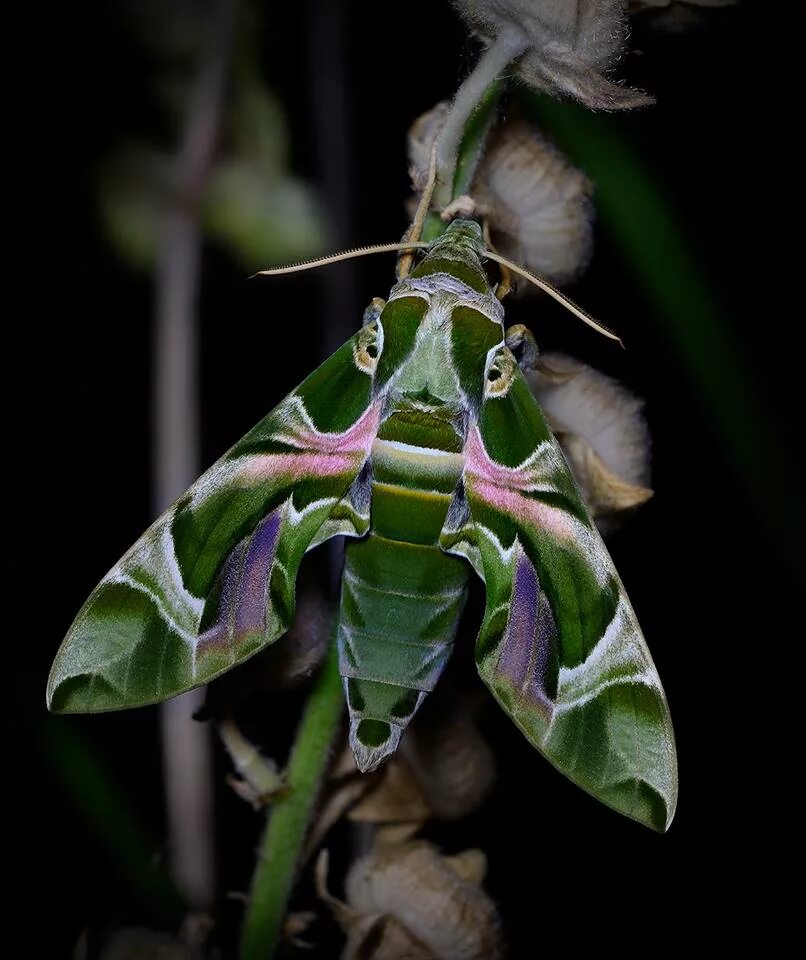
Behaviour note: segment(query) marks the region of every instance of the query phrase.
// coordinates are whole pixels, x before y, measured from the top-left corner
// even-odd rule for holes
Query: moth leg
[[[515,357],[522,371],[526,371],[538,369],[540,364],[538,347],[534,337],[530,330],[522,324],[517,324],[508,328],[505,332],[505,341],[506,345]]]
[[[423,226],[429,211],[436,182],[437,168],[437,159],[438,136],[431,149],[428,177],[422,192],[414,218],[410,227],[404,236],[404,240],[419,241],[422,234]],[[414,257],[414,251],[408,251],[399,256],[396,275],[398,280],[403,279],[409,275]]]
[[[513,289],[512,278],[512,273],[506,265],[499,263],[499,269],[501,278],[495,289],[495,294],[498,300],[503,300],[506,295]],[[489,221],[485,219],[482,226],[484,240],[486,248],[495,252],[495,247],[492,241],[490,232]]]
[[[386,304],[385,299],[378,297],[373,297],[371,301],[364,311],[362,319],[362,326],[365,327],[378,320]]]
[[[557,384],[565,383],[578,375],[579,370],[565,371],[556,370],[544,361],[532,333],[522,323],[509,327],[505,332],[505,343],[515,357],[521,370],[525,372],[530,371],[536,371],[546,378],[550,383]]]

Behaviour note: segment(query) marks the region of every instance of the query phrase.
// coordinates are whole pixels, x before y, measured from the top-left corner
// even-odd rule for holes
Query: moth
[[[155,703],[211,680],[280,638],[294,618],[295,580],[303,554],[332,537],[347,536],[337,635],[339,659],[350,723],[349,739],[359,769],[371,771],[395,751],[409,721],[436,684],[450,656],[472,573],[486,585],[486,607],[474,649],[480,677],[530,742],[563,774],[612,808],[659,831],[667,829],[675,811],[677,774],[673,730],[664,691],[627,595],[560,450],[519,367],[516,353],[535,353],[525,328],[504,329],[504,310],[484,267],[494,259],[475,220],[456,219],[432,243],[420,243],[415,266],[393,286],[387,301],[373,301],[362,328],[233,447],[157,520],[102,580],[80,611],[55,658],[48,684],[48,706],[56,712],[103,711]]]

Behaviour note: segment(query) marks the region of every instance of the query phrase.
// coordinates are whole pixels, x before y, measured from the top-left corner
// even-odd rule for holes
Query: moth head
[[[422,277],[437,273],[450,273],[475,291],[486,294],[491,292],[491,285],[484,266],[486,250],[481,226],[475,220],[455,219],[447,227],[445,232],[431,242],[423,258],[411,273],[415,277]]]
[[[485,246],[482,227],[478,221],[464,218],[456,218],[449,223],[443,236],[448,242],[463,244],[472,248],[480,253],[484,251]],[[433,243],[439,243],[440,238]]]

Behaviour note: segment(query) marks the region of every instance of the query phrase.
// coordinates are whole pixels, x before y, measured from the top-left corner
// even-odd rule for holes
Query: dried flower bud
[[[456,702],[446,708],[443,698],[438,722],[431,724],[418,723],[413,726],[408,739],[404,741],[401,749],[423,792],[431,815],[442,819],[458,819],[477,809],[487,796],[495,780],[496,768],[492,749],[482,735],[464,703]]]
[[[288,914],[283,927],[282,940],[291,945],[301,950],[311,950],[315,945],[307,940],[303,936],[315,922],[318,915],[312,911],[295,911]]]
[[[342,956],[343,960],[435,960],[433,953],[392,917],[375,915],[360,917],[349,927],[348,938]]]
[[[453,0],[463,19],[488,42],[496,39],[505,32],[520,31],[528,40],[528,48],[516,65],[517,73],[533,87],[558,95],[571,96],[593,109],[616,110],[645,105],[652,100],[644,93],[621,86],[604,76],[622,54],[627,32],[625,0],[481,0]]]
[[[358,774],[353,755],[349,750],[354,775],[345,779],[339,778],[339,781],[323,801],[318,814],[310,829],[301,861],[307,862],[318,849],[329,830],[351,810],[370,790],[377,778],[377,772],[365,775]]]
[[[285,781],[278,771],[276,763],[270,758],[264,757],[252,742],[244,737],[237,725],[230,718],[219,724],[218,731],[223,744],[231,758],[236,774],[227,776],[227,781],[233,790],[256,810],[264,806],[285,789]]]
[[[450,110],[450,104],[446,101],[441,101],[414,121],[408,132],[407,144],[411,178],[413,189],[418,192],[422,190],[426,184],[432,149],[437,136],[441,129]]]
[[[497,132],[474,180],[473,193],[480,213],[488,220],[497,249],[506,257],[557,284],[568,283],[587,266],[591,255],[593,232],[592,186],[588,178],[534,128],[522,120],[506,124]]]
[[[190,948],[169,934],[152,930],[142,927],[126,927],[113,932],[105,941],[99,953],[92,955],[104,960],[142,960],[147,957],[151,960],[197,960],[198,955]],[[79,944],[75,954],[76,959],[90,955],[83,944]]]
[[[318,590],[307,588],[299,592],[297,603],[297,613],[287,633],[276,643],[269,647],[261,664],[263,677],[270,687],[283,689],[293,687],[309,677],[323,660],[330,638],[330,610],[326,601]]]
[[[410,822],[421,823],[429,818],[431,811],[423,794],[423,790],[407,765],[396,757],[385,764],[384,776],[380,777],[376,787],[371,788],[349,812],[348,818],[355,821],[374,823]]]
[[[542,354],[538,370],[526,372],[526,376],[540,403],[552,429],[558,437],[593,518],[604,532],[613,528],[613,517],[648,500],[653,495],[648,486],[650,479],[650,435],[642,412],[643,402],[615,380],[574,359],[561,354]]]
[[[317,872],[319,890],[348,936],[343,958],[371,957],[375,960],[399,960],[402,956],[427,960],[498,960],[503,954],[503,941],[496,909],[480,885],[487,864],[482,851],[469,851],[454,857],[444,857],[430,844],[422,840],[395,845],[376,845],[371,853],[355,862],[348,873],[345,884],[347,903],[342,904],[327,893],[324,881],[327,859],[320,859]],[[367,940],[372,937],[372,953],[367,952]]]

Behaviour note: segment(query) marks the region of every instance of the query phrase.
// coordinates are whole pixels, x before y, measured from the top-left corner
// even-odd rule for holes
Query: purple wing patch
[[[197,648],[197,655],[213,649],[224,651],[242,644],[248,637],[258,635],[262,640],[266,627],[268,580],[274,560],[281,527],[281,507],[268,515],[255,529],[254,533],[231,552],[222,569],[218,614],[214,623],[200,636]]]
[[[497,673],[511,683],[517,700],[526,701],[540,710],[547,722],[551,719],[555,705],[550,691],[552,662],[555,658],[557,634],[555,623],[548,598],[541,590],[538,576],[534,566],[521,548],[516,567],[509,617],[498,651]]]

